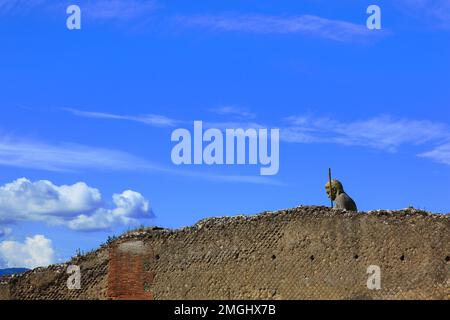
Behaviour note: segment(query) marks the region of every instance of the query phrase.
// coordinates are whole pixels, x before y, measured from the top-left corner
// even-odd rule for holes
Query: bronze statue
[[[335,202],[335,209],[344,209],[349,211],[353,211],[358,212],[356,204],[352,198],[345,193],[343,186],[341,182],[335,179],[332,179],[331,186],[329,181],[325,186],[326,191],[328,196],[331,200]]]

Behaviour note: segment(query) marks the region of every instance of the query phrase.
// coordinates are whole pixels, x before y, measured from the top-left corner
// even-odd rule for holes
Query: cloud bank
[[[428,158],[440,163],[448,165],[450,165],[450,143],[446,143],[437,147],[430,151],[419,154],[420,157]]]
[[[81,7],[82,17],[86,17],[90,20],[101,21],[116,20],[114,21],[123,20],[128,21],[132,19],[146,17],[157,9],[156,1],[150,0],[83,0],[75,1],[31,0],[0,0],[0,14],[16,15],[26,12],[31,12],[31,10],[41,9],[47,12],[58,13],[65,13],[65,9],[70,5],[76,4]]]
[[[16,167],[39,169],[51,171],[75,171],[88,169],[105,170],[143,171],[142,170],[152,171],[165,170],[145,160],[125,152],[110,149],[90,147],[76,144],[50,144],[38,141],[30,141],[6,138],[0,136],[0,165],[6,165]]]
[[[396,119],[388,115],[382,115],[367,119],[348,122],[344,122],[325,117],[299,116],[290,117],[286,119],[289,124],[282,134],[284,140],[290,142],[311,143],[315,142],[320,143],[333,143],[345,145],[349,145],[364,146],[394,152],[402,145],[418,145],[443,139],[450,137],[450,132],[447,125],[424,120]]]
[[[0,239],[5,237],[11,234],[12,230],[9,228],[4,227],[0,227]]]
[[[83,12],[86,13],[87,17],[97,20],[129,20],[147,16],[155,11],[157,7],[156,2],[151,0],[87,0],[79,2]]]
[[[54,255],[54,250],[52,246],[52,241],[41,235],[34,235],[36,236],[26,238],[25,242],[7,241],[0,242],[0,265],[5,268],[23,267],[31,269],[38,267],[44,267],[54,263],[55,258]]]
[[[398,151],[401,146],[416,146],[425,145],[433,149],[417,155],[444,164],[450,164],[450,129],[447,124],[430,121],[395,117],[386,114],[382,114],[366,119],[351,121],[341,121],[334,118],[306,115],[291,116],[284,119],[284,124],[280,126],[280,137],[283,141],[293,143],[330,143],[348,146],[358,146],[372,148],[392,153]],[[232,128],[266,128],[270,126],[252,121],[257,115],[249,111],[232,106],[227,106],[208,110],[216,114],[234,117],[238,121],[208,122],[204,123],[205,128],[217,128],[221,129]],[[266,183],[263,181],[250,180],[245,177],[232,177],[225,179],[222,175],[209,177],[219,181],[237,181],[255,183]],[[190,123],[182,120],[171,119],[172,123]],[[115,119],[126,120],[119,115],[109,115]],[[95,112],[87,112],[87,114],[98,114]],[[164,170],[169,173],[175,173],[168,170]],[[79,114],[73,113],[79,116],[85,116]],[[102,116],[97,118],[107,118]]]
[[[44,180],[33,182],[25,178],[21,178],[0,187],[0,224],[24,221],[41,221],[57,225],[65,225],[74,230],[87,231],[110,229],[117,225],[137,225],[140,219],[149,219],[154,217],[148,201],[139,193],[131,190],[127,190],[119,194],[114,194],[112,200],[113,208],[105,207],[100,191],[87,185],[83,182],[79,182],[72,185],[64,185],[58,186],[49,181]]]
[[[450,165],[450,129],[447,124],[434,122],[426,120],[418,120],[401,118],[397,118],[387,115],[381,115],[369,119],[346,122],[327,117],[299,116],[293,116],[286,118],[287,125],[280,132],[282,141],[294,143],[330,143],[348,146],[359,146],[372,148],[390,152],[396,152],[401,146],[426,146],[433,150],[418,154],[418,156],[428,158],[437,162]]]
[[[153,217],[153,215],[150,209],[149,201],[144,198],[140,193],[128,190],[120,194],[114,194],[113,197],[114,209],[99,208],[91,215],[81,214],[67,224],[72,230],[91,231],[107,229],[116,224],[129,225],[136,225],[140,219],[145,219]]]
[[[122,120],[132,121],[141,123],[152,126],[159,127],[174,127],[180,124],[181,121],[169,118],[165,116],[152,114],[138,116],[124,115],[120,115],[109,113],[98,112],[82,111],[77,109],[69,108],[62,108],[61,110],[72,113],[72,114],[80,117],[91,118],[103,119]]]
[[[257,115],[245,109],[236,107],[234,106],[222,106],[224,107],[209,109],[210,112],[220,115],[225,116],[231,116],[235,117],[239,119],[254,119]]]
[[[436,27],[448,30],[450,30],[450,0],[396,0],[395,3],[400,9],[427,22],[429,24]]]
[[[202,15],[180,16],[176,17],[176,21],[186,27],[198,27],[207,28],[215,31],[232,32],[241,32],[257,34],[300,34],[318,37],[339,42],[354,42],[365,41],[386,32],[383,31],[374,33],[365,26],[344,21],[328,19],[312,15],[280,16],[257,14],[236,14],[232,15]]]

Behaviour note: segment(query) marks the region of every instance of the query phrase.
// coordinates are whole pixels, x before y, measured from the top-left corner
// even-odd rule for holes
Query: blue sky
[[[361,210],[405,208],[410,205],[435,212],[449,212],[450,148],[450,0],[396,1],[239,1],[153,1],[129,0],[99,1],[0,0],[0,266],[34,266],[67,260],[78,249],[87,250],[95,248],[109,236],[142,224],[174,228],[193,224],[200,219],[212,216],[250,214],[302,205],[330,205],[324,190],[329,166]],[[280,128],[280,170],[276,176],[260,176],[258,166],[175,166],[171,160],[171,134],[177,127],[192,130],[194,119],[218,128]],[[66,27],[66,7],[71,4],[79,5],[82,12],[82,29],[69,31]],[[382,30],[366,29],[367,7],[371,4],[379,4],[382,14]]]

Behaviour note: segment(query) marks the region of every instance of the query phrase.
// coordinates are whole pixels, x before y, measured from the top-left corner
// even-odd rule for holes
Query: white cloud
[[[72,113],[74,115],[87,118],[108,119],[130,121],[138,122],[141,123],[156,127],[174,127],[185,124],[186,125],[192,125],[192,122],[174,119],[161,115],[145,115],[141,116],[135,115],[120,115],[109,113],[86,111],[82,111],[77,109],[67,108],[62,108],[61,110]],[[227,115],[236,116],[239,120],[244,118],[251,119],[256,117],[256,115],[244,109],[231,106],[226,106],[221,108],[209,109],[212,112],[221,115]],[[251,122],[244,123],[242,122],[204,122],[205,127],[224,128],[262,128],[263,126],[259,124]]]
[[[210,111],[219,115],[228,115],[235,116],[241,119],[252,119],[256,117],[257,116],[253,113],[248,111],[248,110],[240,108],[233,106],[226,106],[218,108],[210,109]]]
[[[420,145],[431,142],[437,143],[450,137],[450,132],[447,125],[424,120],[396,119],[387,115],[383,115],[365,120],[360,120],[349,122],[343,122],[329,118],[320,118],[308,116],[299,116],[287,118],[289,126],[281,130],[281,138],[285,141],[289,142],[308,143],[333,143],[347,145],[364,146],[394,152],[402,145]]]
[[[81,1],[80,5],[83,9],[83,13],[86,13],[88,17],[97,20],[104,20],[119,19],[128,20],[146,16],[156,10],[157,6],[155,1],[149,0],[93,0],[88,1]]]
[[[27,237],[24,243],[13,241],[6,241],[0,242],[0,261],[2,261],[3,266],[8,268],[17,267],[34,268],[43,266],[47,266],[54,263],[54,250],[52,246],[52,241],[41,235],[36,235],[32,237]]]
[[[12,233],[12,229],[4,227],[0,227],[0,238],[6,237],[10,235]]]
[[[267,184],[266,180],[250,179],[250,177],[234,176],[231,180],[229,175],[225,180],[221,175],[207,174],[198,174],[198,172],[187,172],[187,170],[178,170],[167,167],[154,164],[148,161],[125,152],[115,150],[90,147],[72,144],[65,144],[53,145],[37,141],[29,141],[5,139],[0,137],[0,165],[28,168],[50,171],[72,172],[82,170],[101,170],[122,171],[155,172],[164,173],[176,176],[190,176],[194,178],[198,178],[218,181],[233,182],[237,182],[242,177],[241,182],[246,183],[260,183]],[[225,127],[230,128],[239,127],[237,123],[212,123],[204,125],[205,127],[209,125],[217,128]],[[257,124],[248,123],[246,127],[256,128]]]
[[[48,0],[0,0],[0,13],[3,14],[16,14],[19,12],[27,11],[29,10],[47,3]]]
[[[178,125],[182,122],[165,116],[152,114],[138,116],[132,115],[120,115],[108,113],[99,112],[83,111],[77,109],[69,108],[62,108],[61,110],[69,112],[76,116],[90,118],[108,119],[119,120],[124,120],[138,122],[148,125],[152,126],[161,127],[173,127]]]
[[[75,171],[83,169],[111,170],[152,171],[164,171],[164,169],[152,164],[145,160],[124,152],[115,150],[100,148],[96,148],[73,144],[63,144],[53,145],[37,141],[26,141],[8,138],[0,136],[0,165],[38,169],[53,171]]]
[[[137,223],[138,219],[153,218],[149,203],[141,194],[134,191],[128,190],[120,194],[113,194],[113,208],[108,208],[104,205],[100,191],[82,182],[71,185],[58,186],[49,181],[40,181],[32,182],[27,179],[23,178],[0,187],[0,222],[7,223],[22,221],[43,221],[53,224],[62,224],[76,230],[95,230],[108,229],[118,224],[128,225]]]
[[[204,27],[219,31],[231,31],[252,33],[259,34],[304,34],[341,42],[352,42],[365,41],[375,36],[375,33],[369,31],[365,25],[361,25],[339,20],[333,20],[311,15],[285,16],[275,16],[259,14],[248,14],[246,15],[238,14],[232,15],[206,15],[184,16],[179,16],[175,19],[184,26]],[[376,36],[387,33],[384,31],[382,32],[377,32]]]
[[[431,25],[445,29],[450,30],[450,0],[396,0],[395,2],[398,7],[403,11],[422,20]]]
[[[247,122],[237,121],[224,121],[222,122],[203,122],[203,128],[205,129],[214,128],[222,130],[231,129],[245,129],[243,130],[252,129],[260,129],[269,128],[260,123],[245,121]]]
[[[144,17],[148,17],[149,13],[153,13],[157,8],[156,1],[150,0],[80,0],[75,3],[71,1],[33,0],[0,0],[0,14],[17,14],[25,12],[30,12],[38,8],[43,9],[48,13],[59,14],[69,5],[76,4],[81,7],[82,17],[86,17],[92,21],[119,20],[129,20]]]
[[[149,202],[140,194],[131,190],[127,190],[120,194],[113,194],[113,201],[117,208],[107,210],[103,208],[99,209],[90,216],[86,215],[80,215],[73,220],[69,222],[69,227],[75,230],[94,231],[92,230],[106,229],[115,224],[123,224],[127,225],[132,224],[137,224],[139,218],[151,218],[151,214]]]
[[[420,154],[418,155],[422,157],[428,158],[443,164],[450,165],[450,143],[446,143],[436,147],[436,148],[430,151]]]
[[[195,171],[185,170],[175,170],[170,168],[151,165],[139,159],[132,161],[134,169],[145,171],[152,170],[178,176],[189,176],[189,177],[221,182],[258,184],[271,185],[280,185],[282,183],[271,178],[239,175],[228,175],[208,174]],[[149,125],[161,127],[172,127],[176,125],[187,124],[191,125],[193,123],[169,118],[163,116],[154,116],[153,120],[149,121],[147,116],[138,116],[130,115],[126,116],[107,113],[82,111],[77,109],[63,108],[62,110],[69,112],[77,116],[91,118],[110,119],[141,122]],[[252,122],[204,122],[204,128],[211,128],[227,129],[231,128],[267,128],[260,124]],[[250,118],[254,116],[253,114],[244,110],[233,107],[227,107],[218,109],[210,109],[225,115],[234,114],[242,117],[246,117]],[[122,158],[132,157],[125,154]],[[122,157],[117,156],[118,160]],[[86,220],[83,216],[81,219]],[[73,225],[79,225],[74,223]],[[100,220],[105,221],[105,219]],[[1,149],[0,154],[1,157]]]
[[[66,185],[56,186],[52,182],[44,180],[33,182],[25,178],[21,178],[0,187],[0,221],[29,220],[52,220],[57,221],[61,218],[69,218],[81,213],[89,212],[101,206],[102,202],[101,195],[98,189],[92,188],[81,182],[71,185]]]

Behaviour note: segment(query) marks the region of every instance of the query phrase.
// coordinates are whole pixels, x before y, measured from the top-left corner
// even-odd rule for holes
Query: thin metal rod
[[[329,168],[329,173],[328,171],[329,178],[330,194],[331,208],[333,208],[332,191],[333,193],[332,183],[332,179],[331,168]]]

